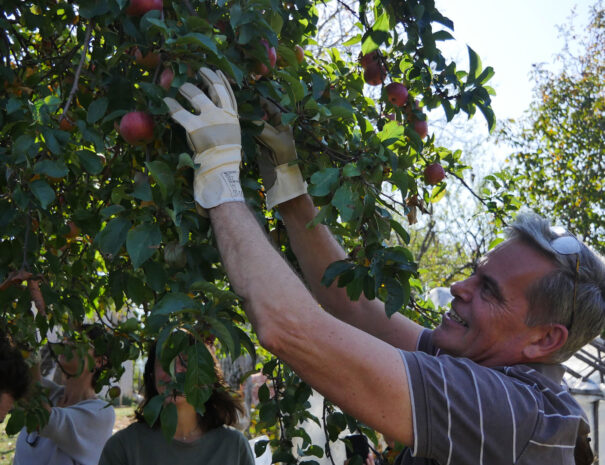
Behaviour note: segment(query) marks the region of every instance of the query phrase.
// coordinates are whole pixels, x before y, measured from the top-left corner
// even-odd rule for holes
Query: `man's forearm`
[[[322,306],[336,317],[377,337],[392,345],[407,350],[414,350],[422,327],[398,314],[390,318],[386,316],[383,303],[377,299],[370,301],[362,294],[358,301],[350,301],[345,288],[339,288],[336,281],[329,287],[322,285],[321,281],[328,266],[335,261],[347,259],[346,253],[333,236],[327,226],[320,224],[308,229],[307,224],[318,214],[309,195],[302,195],[280,205],[279,210],[286,226],[290,243],[302,269],[305,280],[315,297]]]

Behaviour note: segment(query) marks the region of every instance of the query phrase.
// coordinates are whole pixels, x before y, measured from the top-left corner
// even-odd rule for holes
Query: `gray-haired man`
[[[572,464],[576,435],[588,427],[580,408],[560,385],[562,369],[557,363],[598,334],[605,325],[605,268],[602,260],[571,235],[551,229],[541,218],[523,217],[513,229],[510,239],[486,255],[472,276],[450,288],[455,298],[441,325],[432,333],[399,314],[387,319],[381,301],[363,299],[350,302],[343,289],[321,287],[320,280],[328,264],[347,257],[325,226],[305,228],[316,212],[309,196],[301,192],[302,180],[295,181],[291,163],[296,154],[289,127],[279,126],[263,133],[259,139],[270,151],[275,170],[266,188],[271,205],[278,205],[311,293],[272,246],[246,206],[238,185],[240,140],[235,99],[225,77],[206,69],[201,73],[210,98],[188,85],[183,93],[203,115],[189,114],[173,101],[168,102],[173,118],[185,127],[201,166],[196,174],[195,197],[208,210],[225,267],[263,346],[287,362],[303,379],[350,414],[411,448],[402,461],[407,464]]]

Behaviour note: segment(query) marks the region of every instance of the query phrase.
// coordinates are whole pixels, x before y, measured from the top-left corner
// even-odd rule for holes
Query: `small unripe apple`
[[[430,185],[435,185],[441,182],[445,177],[445,172],[442,166],[438,163],[434,163],[427,165],[424,171],[424,178],[426,183]]]
[[[163,0],[131,0],[126,10],[126,14],[133,16],[141,16],[149,11],[154,10],[163,10]]]
[[[119,386],[113,386],[108,390],[108,394],[111,400],[115,399],[119,397],[121,393],[121,390]]]
[[[408,99],[408,90],[403,84],[394,82],[386,86],[386,90],[388,99],[393,105],[400,107],[405,105]]]
[[[425,120],[415,120],[413,124],[413,128],[416,133],[418,134],[421,139],[424,139],[428,134],[428,122]]]
[[[364,81],[368,84],[374,86],[380,85],[383,83],[386,76],[386,72],[383,67],[381,63],[377,63],[367,67],[364,72]]]
[[[296,45],[294,49],[294,50],[296,57],[297,60],[299,64],[303,62],[304,60],[304,52],[303,48],[299,45]]]
[[[120,134],[127,143],[134,145],[144,145],[154,140],[154,122],[152,118],[148,113],[137,111],[128,113],[122,117],[119,127]]]
[[[159,80],[159,85],[166,90],[169,90],[174,78],[174,74],[173,69],[169,67],[164,69],[160,75]]]

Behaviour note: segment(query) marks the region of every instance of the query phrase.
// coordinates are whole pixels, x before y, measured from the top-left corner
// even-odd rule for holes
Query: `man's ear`
[[[528,345],[521,351],[528,361],[532,362],[548,361],[554,353],[558,351],[566,342],[568,337],[568,330],[564,325],[558,324],[547,324],[531,328],[535,330]]]

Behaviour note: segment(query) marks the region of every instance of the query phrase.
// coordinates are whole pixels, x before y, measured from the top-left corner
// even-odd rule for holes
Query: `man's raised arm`
[[[265,123],[264,128],[259,140],[264,146],[264,153],[259,164],[267,192],[267,208],[278,206],[286,227],[292,248],[302,269],[305,280],[318,302],[328,311],[338,318],[396,347],[410,351],[415,350],[422,327],[400,314],[394,314],[390,319],[386,315],[384,305],[379,299],[370,301],[362,295],[358,301],[351,301],[343,288],[338,288],[335,281],[330,287],[322,286],[321,281],[328,266],[335,261],[347,259],[345,252],[326,226],[321,224],[314,227],[307,227],[317,213],[310,196],[306,194],[306,185],[296,162],[297,156],[291,127],[281,124],[281,116],[278,109],[269,102],[264,101],[263,106],[271,121],[275,126]]]
[[[370,426],[406,444],[413,444],[413,431],[410,395],[404,364],[398,351],[390,345],[352,326],[343,323],[322,310],[302,282],[274,248],[243,201],[238,175],[241,146],[236,104],[228,82],[222,74],[203,69],[201,73],[211,99],[191,85],[185,85],[179,90],[201,114],[193,115],[182,108],[175,100],[166,99],[172,117],[186,128],[199,167],[196,171],[194,187],[196,201],[208,210],[223,262],[232,285],[243,300],[243,306],[263,346],[289,364],[304,380],[343,409]]]

